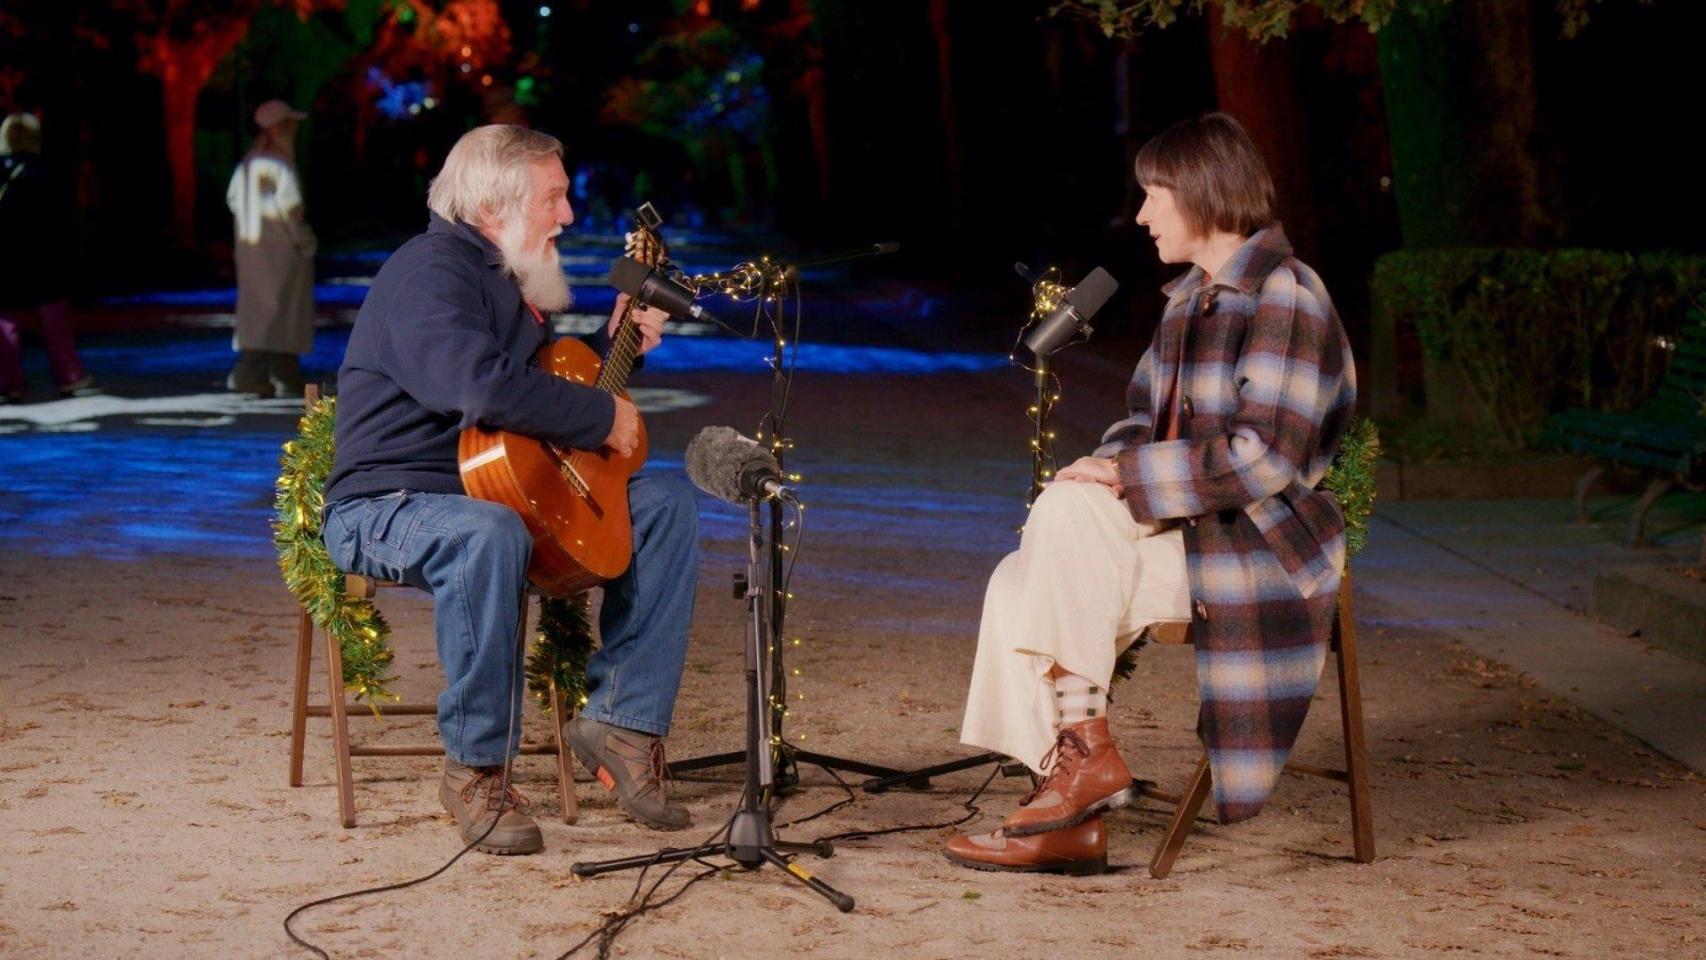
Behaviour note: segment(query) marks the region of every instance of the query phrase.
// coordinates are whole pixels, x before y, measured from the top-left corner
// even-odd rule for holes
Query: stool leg
[[[1343,737],[1350,794],[1355,857],[1358,862],[1369,863],[1376,858],[1372,816],[1368,764],[1360,689],[1350,575],[1347,570],[1340,587],[1336,617],[1337,637],[1337,661]]]
[[[350,743],[345,702],[341,653],[338,642],[329,629],[326,633],[327,659],[327,673],[330,710],[333,729],[335,762],[339,791],[340,820],[345,828],[355,827],[355,816],[350,751]]]
[[[1200,760],[1187,785],[1182,798],[1149,866],[1150,875],[1156,879],[1162,879],[1169,875],[1182,845],[1193,826],[1195,820],[1209,793],[1211,782],[1211,776],[1208,757],[1206,752]]]
[[[304,747],[314,625],[308,612],[304,606],[300,611],[294,680],[289,777],[289,786],[301,787],[303,780]]]
[[[575,824],[578,819],[578,806],[569,751],[563,735],[563,725],[570,717],[564,696],[553,679],[549,687],[552,706],[551,717],[556,754],[557,776],[564,824]]]

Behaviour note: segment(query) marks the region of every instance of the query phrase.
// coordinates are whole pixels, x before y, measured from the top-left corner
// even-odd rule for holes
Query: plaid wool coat
[[[1324,662],[1345,552],[1344,519],[1332,495],[1316,488],[1328,469],[1355,404],[1354,368],[1348,339],[1318,275],[1295,258],[1280,224],[1256,232],[1209,282],[1200,266],[1162,288],[1170,299],[1151,345],[1138,362],[1126,396],[1130,415],[1108,429],[1096,454],[1114,458],[1131,512],[1139,522],[1182,521],[1194,618],[1191,625],[1201,700],[1198,731],[1209,754],[1215,798],[1223,824],[1257,815],[1278,779],[1310,705]],[[1155,440],[1156,413],[1171,395],[1177,440]]]

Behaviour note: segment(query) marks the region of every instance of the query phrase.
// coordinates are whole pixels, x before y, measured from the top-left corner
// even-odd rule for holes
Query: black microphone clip
[[[693,319],[715,322],[714,316],[702,306],[696,303],[692,292],[655,268],[627,256],[617,259],[613,265],[608,278],[611,285],[631,297],[641,306],[654,306],[679,319]]]

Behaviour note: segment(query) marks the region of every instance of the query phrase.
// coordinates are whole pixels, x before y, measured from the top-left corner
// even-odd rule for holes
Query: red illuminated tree
[[[511,32],[496,0],[398,0],[382,24],[369,59],[393,76],[417,74],[438,78],[445,75],[477,85],[494,69],[506,64],[511,52]]]
[[[194,150],[197,99],[216,68],[242,39],[263,0],[117,0],[111,6],[112,12],[127,17],[134,33],[139,69],[160,79],[168,164],[172,183],[172,234],[182,246],[190,246],[194,240],[196,176]],[[343,0],[270,0],[293,9],[303,19],[322,8],[343,6]]]

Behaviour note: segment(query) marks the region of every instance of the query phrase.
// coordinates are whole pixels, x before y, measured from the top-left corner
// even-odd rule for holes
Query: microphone
[[[1089,322],[1118,288],[1118,284],[1102,267],[1097,267],[1069,292],[1060,306],[1040,321],[1023,342],[1038,357],[1046,356],[1058,350],[1080,333],[1088,336],[1091,332]]]
[[[775,457],[756,441],[727,426],[704,427],[688,445],[685,452],[686,470],[690,480],[701,490],[724,501],[741,504],[756,500],[779,499],[798,504],[794,491],[786,485]]]
[[[690,318],[715,322],[715,317],[703,307],[693,302],[693,296],[690,291],[653,268],[628,257],[622,257],[614,262],[607,281],[618,290],[629,295],[641,304],[658,307],[677,319]]]

